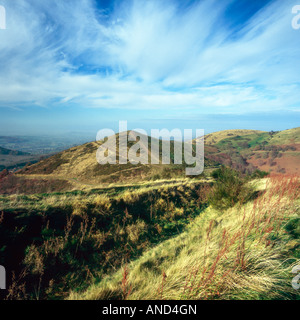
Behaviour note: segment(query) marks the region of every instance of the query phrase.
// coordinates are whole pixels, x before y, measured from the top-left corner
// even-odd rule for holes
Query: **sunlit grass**
[[[238,205],[222,213],[211,208],[207,209],[190,224],[187,231],[176,237],[166,241],[145,253],[141,258],[128,265],[126,280],[131,289],[127,299],[290,299],[295,297],[295,292],[290,283],[292,266],[300,262],[294,254],[300,239],[292,239],[285,229],[288,222],[298,217],[300,213],[299,198],[300,190],[298,178],[277,176],[262,180],[259,184],[259,190],[263,191],[257,199],[242,206]],[[70,299],[122,299],[122,278],[124,282],[124,267],[114,274],[95,284],[82,294],[71,292]]]

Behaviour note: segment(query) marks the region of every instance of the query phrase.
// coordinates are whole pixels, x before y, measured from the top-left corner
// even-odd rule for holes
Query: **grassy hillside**
[[[243,130],[233,130],[220,132],[213,134],[207,138],[209,145],[205,153],[206,157],[222,164],[230,166],[244,172],[252,172],[257,169],[269,172],[273,172],[291,174],[300,173],[300,128],[293,129],[277,132],[267,132]]]
[[[212,133],[205,136],[205,144],[210,145],[214,145],[223,140],[229,138],[227,139],[231,139],[237,136],[244,136],[248,135],[255,134],[263,133],[263,131],[251,130],[246,130],[236,129],[234,130],[225,130]]]
[[[186,164],[176,165],[172,163],[174,158],[173,149],[174,141],[171,141],[171,165],[133,164],[99,165],[96,159],[96,151],[102,143],[98,141],[77,146],[40,161],[19,171],[14,177],[6,177],[0,188],[0,193],[10,194],[15,192],[31,194],[36,193],[54,192],[57,187],[59,191],[88,190],[114,184],[121,184],[136,183],[166,179],[185,178]],[[263,171],[287,174],[296,174],[300,172],[300,145],[299,140],[300,128],[277,132],[267,132],[251,130],[230,130],[218,132],[205,137],[205,166],[204,175],[208,176],[212,169],[220,165],[229,166],[245,174],[250,174],[259,169]],[[128,142],[128,149],[132,147],[135,142]],[[151,147],[148,151],[149,164]],[[15,187],[25,185],[26,188]],[[119,141],[117,135],[117,147]],[[150,147],[150,136],[148,142]]]
[[[299,144],[300,144],[300,127],[297,128],[291,129],[289,129],[284,131],[278,132],[275,133],[272,137],[270,144],[279,145]]]
[[[206,197],[210,184],[206,182],[183,180],[157,183],[141,186],[136,185],[83,192],[57,193],[23,196],[13,195],[0,197],[0,264],[5,265],[7,269],[15,272],[16,276],[9,284],[8,299],[61,299],[68,296],[70,288],[85,289],[95,281],[116,270],[125,262],[138,258],[146,250],[169,238],[181,233],[189,223],[207,207]]]
[[[149,165],[133,164],[99,165],[96,159],[96,151],[102,143],[98,141],[89,143],[71,148],[23,169],[19,171],[16,176],[5,179],[5,189],[12,191],[6,193],[20,192],[29,194],[36,192],[42,193],[55,191],[58,185],[60,191],[85,190],[116,184],[138,183],[146,181],[153,181],[162,179],[185,178],[186,164],[178,165],[172,164],[174,158],[173,149],[174,141],[171,142],[171,165]],[[209,175],[210,170],[222,164],[238,170],[243,173],[252,173],[258,169],[263,171],[287,174],[296,174],[300,172],[300,145],[299,140],[300,128],[277,132],[267,132],[251,130],[227,130],[205,136],[205,168],[204,175]],[[26,185],[28,188],[15,188],[16,185]],[[30,186],[33,184],[41,185],[40,189]],[[128,142],[128,149],[133,146],[134,142]],[[150,164],[150,157],[151,147],[148,152]],[[0,193],[5,193],[1,187]],[[117,135],[117,146],[119,141]],[[150,136],[148,140],[150,147]]]
[[[291,271],[293,266],[299,264],[299,237],[300,233],[299,224],[299,204],[300,186],[298,178],[291,178],[279,176],[259,181],[257,188],[260,192],[259,196],[253,201],[221,212],[210,207],[189,224],[185,232],[145,252],[142,257],[123,267],[113,274],[94,284],[86,291],[82,293],[72,292],[69,299],[244,299],[297,299],[297,293],[291,286]]]
[[[0,263],[15,273],[9,275],[9,289],[6,293],[6,299],[209,299],[295,299],[295,295],[290,286],[291,267],[299,261],[299,207],[300,183],[297,177],[280,176],[254,181],[230,169],[222,168],[212,172],[210,179],[172,179],[106,186],[94,189],[27,195],[0,195]]]
[[[0,265],[4,265],[9,271],[9,290],[0,292],[5,299],[297,299],[296,295],[291,286],[291,268],[299,262],[300,189],[299,174],[299,128],[280,132],[239,131],[218,133],[214,143],[205,145],[205,172],[197,177],[185,177],[185,164],[155,165],[99,165],[96,160],[96,150],[102,142],[94,142],[71,148],[23,169],[16,174],[5,170],[0,173]],[[267,178],[259,169],[276,171]]]
[[[101,165],[97,162],[96,155],[97,150],[103,141],[92,142],[63,151],[49,158],[27,167],[19,171],[17,176],[26,179],[33,179],[56,180],[62,180],[72,185],[74,189],[85,189],[94,188],[113,183],[136,183],[144,181],[150,181],[163,179],[182,178],[186,176],[185,170],[187,164],[174,164],[174,143],[180,143],[171,141],[171,165],[166,165],[158,164],[154,165],[150,164],[151,138],[147,136],[149,148],[148,152],[149,164],[145,165],[139,164],[135,165],[130,163],[110,165],[111,164]],[[206,159],[205,164],[205,168],[213,167],[218,164],[212,160]],[[127,150],[131,148],[134,142],[128,142]],[[119,151],[117,147],[117,161],[119,160]],[[119,145],[119,138],[117,135],[117,146]],[[161,162],[161,149],[160,151],[160,164]],[[162,142],[160,139],[159,143],[161,147]]]

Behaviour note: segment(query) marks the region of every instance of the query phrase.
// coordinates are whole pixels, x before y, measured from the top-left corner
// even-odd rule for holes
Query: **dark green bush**
[[[222,167],[212,172],[212,176],[216,181],[208,197],[210,205],[219,210],[224,210],[235,205],[237,202],[243,203],[247,202],[251,198],[253,194],[253,188],[246,183],[248,179],[244,177],[237,171],[228,167],[222,166]]]
[[[251,177],[252,179],[263,178],[269,175],[269,173],[265,171],[257,170],[255,170],[251,175]]]

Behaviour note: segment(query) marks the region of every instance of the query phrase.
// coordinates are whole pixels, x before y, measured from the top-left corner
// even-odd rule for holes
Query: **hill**
[[[32,154],[26,152],[13,150],[1,147],[0,148],[0,171],[5,169],[12,170],[14,171],[23,167],[27,164],[29,163],[33,163],[38,162],[41,158],[41,156],[35,155],[30,155]]]
[[[148,156],[149,164],[119,164],[119,151],[117,147],[117,164],[111,165],[109,164],[101,165],[97,162],[96,155],[97,149],[102,145],[103,141],[92,142],[71,148],[23,169],[18,172],[18,176],[29,179],[35,178],[52,179],[63,179],[73,184],[75,188],[87,188],[94,187],[105,184],[116,183],[140,182],[163,179],[181,178],[185,178],[185,172],[186,164],[174,164],[174,144],[178,143],[183,144],[180,142],[171,141],[171,156],[170,154],[171,162],[168,166],[161,164],[161,150],[162,140],[158,141],[160,147],[159,164],[152,165],[150,159],[151,147],[148,151]],[[205,163],[206,168],[218,165],[213,161],[208,159]],[[128,142],[127,151],[133,146],[135,142]],[[150,146],[151,137],[146,137]],[[119,137],[117,134],[117,146],[119,145]]]
[[[174,154],[171,152],[171,165],[156,164],[158,165],[129,164],[99,165],[96,159],[96,151],[103,142],[96,141],[88,143],[65,150],[19,171],[17,177],[27,180],[25,185],[30,185],[30,180],[40,180],[47,181],[50,186],[52,182],[56,185],[65,186],[69,190],[84,190],[101,187],[112,183],[117,184],[137,183],[161,179],[184,178],[186,164],[178,165],[173,164]],[[205,136],[205,169],[204,174],[210,172],[210,168],[214,168],[222,164],[238,170],[243,173],[251,173],[258,169],[264,171],[291,174],[300,173],[300,157],[300,128],[276,132],[268,132],[252,130],[227,130]],[[133,146],[134,142],[128,142],[128,149]],[[171,140],[171,151],[175,142]],[[147,138],[150,146],[150,137]]]
[[[295,129],[289,132],[275,133],[257,132],[245,135],[230,136],[213,145],[206,145],[206,157],[219,157],[219,163],[229,160],[237,167],[241,158],[244,162],[239,172],[225,167],[214,170],[216,162],[207,159],[204,175],[190,178],[185,176],[185,165],[115,165],[99,166],[95,158],[97,148],[104,142],[93,142],[69,149],[25,168],[14,174],[5,171],[0,174],[0,221],[0,263],[16,274],[8,284],[9,290],[0,292],[8,299],[296,299],[295,291],[291,287],[291,268],[299,263],[299,178],[280,174],[257,180],[261,173],[249,176],[240,173],[251,168],[249,153],[272,152],[284,153],[297,151],[290,150],[291,142],[295,149]]]
[[[300,144],[300,127],[296,128],[295,128],[277,132],[272,133],[272,139],[270,140],[270,144],[279,145],[287,145]]]
[[[256,169],[271,172],[294,174],[300,172],[300,128],[291,129],[277,132],[270,132],[242,130],[232,130],[209,135],[207,140],[208,144],[205,152],[205,156],[210,159],[225,165],[230,166],[244,172],[250,172]]]
[[[234,129],[232,130],[226,130],[220,131],[205,135],[205,144],[208,145],[214,145],[221,141],[222,140],[229,138],[233,138],[237,136],[244,136],[252,134],[261,133],[263,133],[263,131],[251,130]]]
[[[117,184],[137,183],[161,179],[184,178],[186,164],[178,165],[173,164],[174,154],[171,152],[171,164],[144,165],[140,164],[136,165],[129,163],[120,165],[117,161],[116,165],[99,165],[96,159],[96,151],[103,142],[98,141],[88,143],[65,150],[19,171],[17,176],[28,186],[35,181],[41,180],[45,181],[40,185],[60,185],[60,190],[74,190],[86,190],[101,187],[112,183]],[[300,173],[300,142],[300,128],[276,132],[268,132],[253,130],[228,130],[218,132],[205,136],[205,173],[209,173],[210,169],[222,164],[238,170],[243,173],[251,173],[258,169],[264,171],[291,174]],[[134,142],[128,142],[128,149],[133,146]],[[171,151],[175,142],[171,140]],[[147,138],[150,146],[150,137]],[[117,147],[119,139],[117,135]]]
[[[18,151],[11,150],[4,148],[0,147],[0,155],[20,155],[18,156],[23,155],[29,155],[29,153]]]

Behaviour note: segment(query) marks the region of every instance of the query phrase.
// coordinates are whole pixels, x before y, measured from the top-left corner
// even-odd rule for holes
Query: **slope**
[[[116,272],[90,287],[87,291],[80,293],[73,291],[68,299],[150,299],[281,299],[297,299],[297,294],[291,285],[293,266],[299,264],[299,198],[300,194],[299,179],[286,178],[282,176],[259,181],[257,188],[262,191],[257,199],[243,206],[239,205],[224,212],[220,212],[209,207],[189,225],[187,231],[171,239],[144,253],[142,257],[120,269]]]
[[[256,169],[273,172],[292,174],[296,174],[300,172],[300,128],[291,129],[277,132],[263,132],[257,131],[253,132],[249,131],[242,135],[243,130],[237,132],[242,133],[234,135],[231,133],[227,134],[218,133],[219,138],[217,142],[209,145],[205,154],[210,159],[231,167],[235,168],[243,172],[252,171]]]
[[[259,133],[263,133],[263,131],[253,130],[238,129],[235,129],[231,130],[225,130],[216,132],[206,135],[205,136],[205,144],[210,145],[214,145],[223,140],[227,138],[232,138],[238,136],[242,136]]]
[[[19,171],[17,175],[29,178],[34,176],[46,179],[54,178],[59,179],[72,179],[74,183],[93,184],[93,185],[109,183],[134,182],[149,180],[168,179],[181,177],[185,177],[185,164],[174,164],[174,144],[179,142],[171,141],[171,156],[170,154],[171,161],[170,165],[161,165],[161,150],[162,140],[157,141],[160,145],[160,156],[159,154],[160,164],[154,165],[150,164],[150,154],[151,150],[150,137],[147,137],[149,146],[148,153],[149,164],[119,164],[119,152],[118,148],[119,144],[119,137],[117,134],[117,163],[114,165],[107,164],[103,165],[99,165],[96,158],[97,149],[102,145],[103,141],[92,142],[66,150],[40,162]],[[208,159],[205,164],[207,167],[217,165],[212,161]],[[134,142],[128,142],[127,151],[136,143]]]

